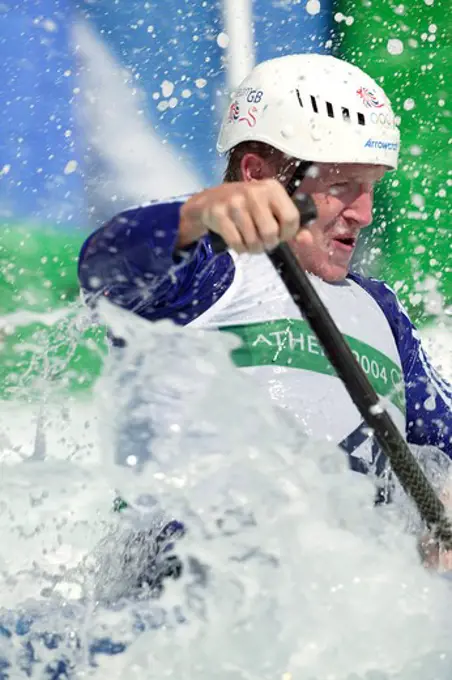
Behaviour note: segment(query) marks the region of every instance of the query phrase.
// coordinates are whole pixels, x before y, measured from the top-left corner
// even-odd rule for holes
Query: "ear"
[[[245,153],[241,160],[240,165],[242,181],[248,182],[252,180],[259,180],[271,178],[275,176],[275,170],[272,163],[256,153]]]

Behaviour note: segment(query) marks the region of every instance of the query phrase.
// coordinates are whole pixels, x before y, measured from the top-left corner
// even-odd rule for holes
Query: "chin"
[[[346,268],[333,267],[328,270],[322,278],[327,282],[331,283],[338,282],[345,280],[348,274],[349,270],[350,269]]]
[[[329,263],[324,263],[305,267],[308,271],[316,276],[329,283],[333,283],[343,281],[348,276],[349,268],[342,265],[337,265]]]
[[[292,246],[299,262],[304,269],[314,275],[329,283],[339,282],[345,280],[349,272],[351,258],[336,258],[340,260],[336,262],[329,252],[319,252],[320,248],[307,248],[296,242]]]

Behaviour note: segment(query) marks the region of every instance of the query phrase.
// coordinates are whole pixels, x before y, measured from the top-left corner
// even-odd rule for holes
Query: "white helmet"
[[[224,153],[244,141],[259,141],[264,142],[297,159],[315,162],[376,164],[397,168],[400,135],[390,103],[380,86],[356,66],[331,56],[315,54],[297,54],[269,60],[256,66],[235,93],[224,118],[217,145],[218,152]]]

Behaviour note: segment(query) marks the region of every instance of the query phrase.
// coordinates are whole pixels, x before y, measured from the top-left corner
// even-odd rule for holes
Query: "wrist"
[[[176,247],[180,249],[188,246],[200,239],[207,231],[207,227],[204,226],[200,218],[199,211],[196,207],[196,198],[192,196],[187,202],[183,204],[180,211],[178,236],[176,244]]]

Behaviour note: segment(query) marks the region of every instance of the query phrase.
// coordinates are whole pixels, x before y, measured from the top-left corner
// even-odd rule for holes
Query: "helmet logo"
[[[376,108],[380,108],[384,106],[384,103],[380,102],[374,90],[370,90],[364,87],[360,87],[356,92],[360,97],[364,103],[365,107],[370,108],[374,107]]]
[[[255,126],[257,122],[256,113],[258,112],[258,108],[254,105],[250,107],[245,115],[241,116],[240,113],[240,105],[238,101],[234,101],[230,106],[228,116],[228,123],[237,123],[245,122],[251,129]]]
[[[394,116],[381,112],[377,112],[373,111],[370,115],[370,119],[372,123],[385,127],[392,128],[396,128],[396,122]]]
[[[246,88],[242,88],[237,91],[235,96],[238,98],[246,97],[246,101],[249,103],[256,103],[254,104],[260,103],[264,95],[264,90],[258,90],[248,87]]]
[[[376,149],[388,150],[393,151],[397,151],[399,147],[399,144],[395,142],[391,142],[383,140],[376,140],[369,138],[364,145],[364,147]]]
[[[235,101],[230,105],[228,117],[228,122],[233,122],[237,121],[240,115],[240,107],[238,102],[236,101]]]
[[[251,106],[248,110],[247,115],[243,116],[238,119],[238,122],[246,122],[250,128],[254,127],[256,124],[257,120],[255,115],[254,115],[258,110],[256,106]]]

